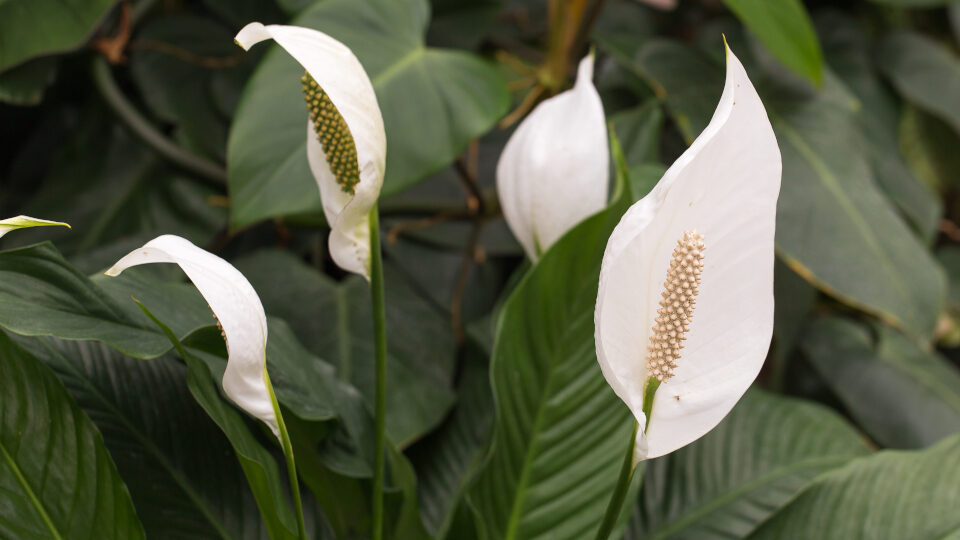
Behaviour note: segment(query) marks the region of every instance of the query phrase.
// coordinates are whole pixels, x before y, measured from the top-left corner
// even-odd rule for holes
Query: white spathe
[[[246,50],[265,39],[273,39],[300,63],[326,93],[345,121],[355,142],[360,179],[352,195],[342,190],[328,164],[322,148],[304,107],[307,132],[307,153],[310,167],[319,188],[325,216],[331,228],[329,247],[334,262],[343,269],[370,278],[370,264],[369,214],[378,198],[384,178],[386,159],[386,138],[382,116],[372,84],[360,62],[347,46],[321,31],[295,26],[267,25],[252,21],[236,35],[235,41]]]
[[[24,228],[43,226],[64,226],[70,229],[70,225],[66,223],[39,219],[23,215],[19,215],[11,218],[0,220],[0,238],[13,230]]]
[[[266,364],[267,323],[263,307],[253,287],[237,269],[225,260],[198,247],[186,239],[172,235],[162,235],[126,255],[105,273],[109,276],[116,276],[129,267],[151,263],[173,263],[178,264],[206,301],[221,327],[225,337],[228,359],[222,382],[225,393],[241,408],[262,421],[279,437],[279,428],[266,378]]]
[[[497,186],[500,203],[507,223],[529,257],[534,261],[566,232],[585,218],[602,210],[607,203],[609,157],[606,125],[602,103],[592,81],[594,60],[591,54],[579,63],[576,83],[573,88],[541,103],[519,126],[506,144],[497,166]]]
[[[608,382],[639,421],[637,459],[657,457],[673,451],[703,436],[724,418],[758,375],[767,353],[773,330],[773,281],[775,214],[781,176],[781,157],[775,136],[764,108],[741,63],[728,48],[725,86],[711,123],[667,171],[651,193],[630,207],[610,236],[603,258],[595,314],[595,338],[598,361]],[[647,349],[672,251],[683,232],[694,229],[703,235],[705,245],[701,283],[692,322],[673,376],[661,384],[655,395],[648,430],[644,432],[643,394],[648,373],[646,363]]]

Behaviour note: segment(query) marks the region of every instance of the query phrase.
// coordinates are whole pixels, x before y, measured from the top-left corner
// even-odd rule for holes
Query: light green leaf
[[[328,0],[316,3],[291,23],[322,30],[350,47],[362,63],[372,81],[384,119],[388,147],[384,195],[392,194],[420,181],[452,161],[472,139],[487,131],[509,106],[509,96],[503,81],[494,68],[470,53],[425,47],[423,36],[429,18],[427,0]],[[302,67],[284,52],[274,47],[251,78],[239,106],[228,144],[228,164],[233,226],[241,226],[269,217],[320,211],[320,197],[307,163],[305,146],[307,114],[300,94]]]
[[[908,32],[900,32],[887,37],[881,42],[876,60],[880,69],[906,99],[922,109],[937,116],[951,125],[956,132],[960,133],[960,58],[941,45],[922,35]]]
[[[265,250],[237,261],[237,266],[258,291],[267,312],[289,321],[294,331],[308,348],[335,366],[340,378],[353,384],[364,396],[372,412],[374,403],[373,335],[369,284],[357,276],[338,283],[300,261],[288,252],[277,250]],[[428,432],[441,421],[454,402],[452,387],[455,353],[448,319],[414,292],[392,265],[387,263],[385,270],[388,341],[387,431],[391,439],[401,448],[408,445]]]
[[[0,3],[0,71],[37,56],[53,53],[70,51],[80,46],[93,31],[115,2],[114,0],[7,0]]]
[[[492,449],[468,496],[476,515],[479,538],[588,538],[595,534],[618,476],[622,455],[632,433],[632,417],[605,381],[597,364],[593,336],[593,314],[602,255],[608,237],[623,211],[627,198],[622,196],[615,206],[581,223],[553,245],[513,291],[500,316],[491,366],[491,379],[496,408]]]
[[[781,62],[816,85],[821,84],[823,59],[819,43],[808,14],[801,0],[724,0],[726,4],[744,24]]]
[[[4,396],[0,404],[0,487],[3,503],[0,507],[0,536],[7,538],[90,540],[136,539],[145,537],[128,492],[104,444],[100,432],[64,390],[63,386],[40,360],[15,343],[0,331],[0,395]]]
[[[954,538],[960,533],[960,491],[960,435],[956,435],[925,451],[884,451],[870,457],[856,460],[844,467],[820,477],[750,536],[749,540],[780,539],[795,536],[800,530],[803,537],[884,540],[928,540]]]
[[[837,317],[818,319],[803,337],[802,347],[810,362],[860,425],[883,446],[898,448],[922,448],[960,431],[960,372],[939,354],[924,352],[898,332],[881,325],[874,326],[876,344],[869,329],[852,321]]]
[[[686,447],[649,463],[645,471],[643,484],[626,537],[627,540],[675,538],[706,539],[736,539],[743,538],[821,473],[843,465],[855,457],[870,453],[861,436],[837,414],[821,406],[775,395],[754,389],[749,391],[722,422],[708,434]]]
[[[187,387],[187,369],[181,362],[169,354],[147,361],[126,357],[103,343],[59,340],[51,338],[21,338],[21,342],[52,368],[82,409],[92,418],[103,435],[108,449],[130,491],[132,499],[148,537],[199,540],[218,538],[267,539],[267,532],[259,517],[254,497],[225,437],[190,396]]]

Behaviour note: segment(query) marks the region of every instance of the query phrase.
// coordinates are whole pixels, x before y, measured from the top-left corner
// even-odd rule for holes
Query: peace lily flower
[[[252,286],[236,268],[221,258],[198,247],[186,239],[172,235],[162,235],[126,255],[105,273],[109,276],[116,276],[129,267],[151,263],[173,263],[178,264],[209,305],[225,339],[228,355],[227,365],[222,381],[223,390],[239,407],[266,423],[279,439],[280,435],[266,369],[265,354],[267,339],[267,325],[264,310],[258,296]]]
[[[594,59],[592,53],[580,61],[576,83],[572,89],[544,101],[522,122],[506,144],[497,166],[497,187],[502,210],[509,226],[531,260],[536,261],[542,252],[583,219],[603,209],[607,202],[609,157],[606,126],[601,100],[592,82]]]
[[[779,148],[762,103],[736,56],[727,48],[726,84],[711,123],[665,174],[652,192],[628,210],[609,238],[603,259],[595,315],[595,338],[598,361],[609,384],[630,409],[639,423],[634,454],[635,461],[667,454],[705,435],[729,412],[759,373],[770,343],[773,324],[773,278],[775,213],[780,184],[781,162]]]
[[[370,248],[369,215],[378,198],[385,174],[386,140],[382,117],[371,81],[359,61],[346,45],[319,31],[296,26],[266,25],[254,22],[247,25],[236,35],[235,41],[246,50],[265,39],[273,39],[301,64],[307,72],[302,79],[304,95],[309,115],[307,122],[307,154],[311,170],[319,187],[324,213],[331,228],[329,247],[332,258],[342,269],[370,278]]]
[[[2,237],[12,230],[23,228],[43,226],[64,226],[70,229],[70,225],[66,223],[33,218],[28,216],[20,215],[15,217],[0,220],[0,237]]]

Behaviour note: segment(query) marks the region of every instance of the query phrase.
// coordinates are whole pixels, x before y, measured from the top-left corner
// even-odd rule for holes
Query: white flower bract
[[[573,88],[543,102],[520,124],[507,143],[497,164],[497,186],[500,203],[507,223],[531,260],[536,261],[540,254],[580,221],[604,208],[608,198],[609,156],[606,126],[601,100],[592,82],[594,58],[589,54],[579,64],[577,79]]]
[[[0,220],[0,238],[13,230],[24,228],[43,226],[63,226],[70,228],[68,223],[45,220],[22,215]]]
[[[120,259],[115,265],[105,272],[108,276],[116,276],[129,267],[151,263],[176,263],[194,284],[209,306],[220,325],[226,342],[228,360],[222,383],[225,393],[241,408],[267,424],[279,438],[279,428],[266,378],[266,361],[267,325],[265,314],[259,298],[252,286],[236,268],[223,259],[198,247],[186,239],[171,234],[158,237]]]
[[[307,153],[310,167],[319,188],[325,216],[331,228],[329,247],[334,262],[343,269],[370,278],[369,214],[377,200],[384,180],[386,157],[386,137],[381,113],[372,84],[359,61],[347,46],[326,34],[317,30],[295,26],[269,25],[254,22],[245,26],[234,38],[245,50],[266,39],[273,39],[304,67],[305,71],[319,84],[346,123],[356,148],[359,181],[351,193],[345,191],[332,171],[316,131],[305,110],[307,133]]]
[[[720,102],[709,125],[668,170],[653,190],[629,209],[610,236],[603,258],[595,314],[595,338],[598,361],[608,382],[639,421],[636,460],[667,454],[703,436],[724,418],[758,375],[767,353],[773,329],[773,278],[775,215],[781,175],[780,151],[763,105],[738,58],[727,49],[726,81]],[[688,230],[703,235],[703,247],[695,305],[685,314],[687,331],[678,328],[679,355],[664,363],[668,374],[655,392],[647,431],[643,407],[646,382],[651,374],[648,352],[657,320],[674,247]]]

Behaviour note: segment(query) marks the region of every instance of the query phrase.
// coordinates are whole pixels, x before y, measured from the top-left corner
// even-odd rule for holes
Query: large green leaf
[[[469,342],[464,351],[462,371],[458,388],[458,402],[450,416],[440,428],[428,437],[410,448],[407,452],[417,471],[420,484],[420,507],[428,529],[436,538],[446,538],[469,481],[480,463],[489,434],[493,416],[493,405],[487,368],[488,364],[486,356],[477,345]]]
[[[295,19],[293,24],[320,29],[348,45],[360,59],[372,81],[384,119],[387,136],[387,158],[384,194],[391,194],[427,177],[454,159],[471,139],[483,134],[505,111],[510,100],[503,80],[493,68],[469,53],[425,47],[423,36],[429,16],[427,0],[328,0],[319,2]],[[233,226],[240,226],[269,217],[321,210],[318,191],[307,166],[305,143],[307,115],[300,94],[302,66],[277,47],[267,55],[245,90],[230,134],[228,160]]]
[[[823,56],[809,16],[801,0],[724,0],[726,4],[755,36],[785,65],[817,85],[821,84]]]
[[[844,404],[853,418],[883,446],[899,448],[921,448],[960,431],[960,372],[939,354],[922,351],[904,336],[889,328],[879,325],[874,328],[877,338],[875,343],[868,328],[846,319],[832,317],[817,320],[803,338],[802,347],[810,361],[829,386]]]
[[[750,73],[764,98],[782,152],[783,174],[777,214],[777,246],[779,255],[799,274],[825,292],[849,304],[873,314],[922,338],[931,336],[944,293],[944,279],[937,264],[878,189],[863,150],[850,142],[860,140],[860,130],[851,112],[836,100],[837,87],[811,95],[791,93],[776,85],[764,85],[763,73]],[[682,45],[655,41],[644,48],[639,58],[643,72],[663,88],[663,95],[682,132],[693,138],[707,123],[721,91],[722,70],[706,56]],[[715,89],[713,94],[702,89]]]
[[[630,437],[632,416],[606,383],[595,358],[593,314],[602,255],[606,240],[622,213],[626,197],[622,197],[615,206],[583,222],[554,244],[519,284],[505,304],[499,320],[491,367],[491,379],[496,408],[493,441],[489,457],[468,495],[477,517],[480,538],[588,538],[596,531],[618,475],[623,452]]]
[[[863,135],[865,149],[878,185],[907,218],[924,239],[931,239],[936,230],[942,209],[940,201],[933,192],[912,174],[901,155],[898,140],[900,112],[895,96],[881,80],[874,64],[871,45],[855,21],[836,12],[829,12],[816,19],[828,64],[856,97],[860,105],[854,114]]]
[[[702,438],[690,445],[649,463],[645,471],[643,483],[626,539],[688,538],[693,539],[742,539],[817,476],[869,451],[861,436],[839,416],[824,407],[751,389],[723,422]]]
[[[374,401],[373,336],[370,293],[367,282],[355,276],[339,283],[301,262],[288,252],[277,250],[265,250],[239,260],[237,266],[258,290],[267,312],[289,321],[293,329],[307,347],[337,367],[338,375],[361,391],[371,409]],[[454,347],[448,320],[433,306],[421,299],[399,275],[394,266],[388,263],[385,269],[388,342],[387,430],[391,440],[402,447],[421,437],[440,422],[455,401],[451,388],[454,366]]]
[[[793,538],[799,534],[806,538],[830,538],[884,540],[927,540],[957,538],[960,533],[960,489],[960,435],[956,435],[925,451],[885,451],[870,457],[856,460],[844,467],[820,477],[750,536],[750,540]]]
[[[878,66],[905,98],[926,111],[939,117],[950,124],[956,132],[960,133],[960,58],[929,38],[919,34],[907,32],[901,32],[886,37],[881,43],[877,57]]]
[[[129,489],[138,514],[149,537],[197,540],[213,538],[254,540],[268,537],[259,516],[253,495],[225,437],[188,393],[186,367],[170,354],[147,361],[126,357],[103,343],[30,338],[24,342],[54,371],[83,410],[92,418],[103,435],[108,449]]]
[[[56,378],[37,358],[15,343],[4,333],[0,331],[0,393],[3,397],[0,407],[0,486],[3,503],[0,507],[0,535],[6,538],[55,539],[129,539],[144,538],[143,528],[138,519],[128,492],[95,426],[70,397]]]
[[[116,0],[7,0],[0,3],[0,72],[27,59],[50,53],[68,51],[78,47],[95,30],[96,26]]]
[[[194,398],[227,437],[245,474],[272,540],[298,539],[293,512],[287,502],[281,474],[273,457],[250,432],[241,414],[221,396],[218,387],[207,365],[193,353],[187,350],[168,326],[158,319],[141,304],[143,310],[164,333],[188,367],[188,387]],[[299,489],[298,485],[290,489]]]

